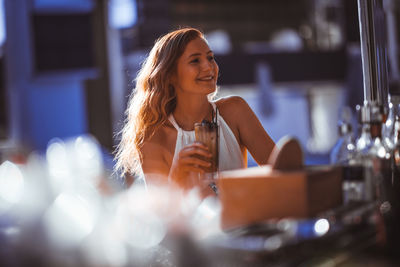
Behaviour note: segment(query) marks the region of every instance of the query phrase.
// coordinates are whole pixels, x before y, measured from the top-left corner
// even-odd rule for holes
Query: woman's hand
[[[189,174],[191,172],[204,173],[204,168],[210,167],[211,163],[209,160],[212,156],[207,147],[203,144],[199,142],[196,142],[183,148],[179,153],[173,162],[170,171],[169,177],[181,187],[187,189],[188,189],[198,184],[200,181],[195,182],[190,179]]]

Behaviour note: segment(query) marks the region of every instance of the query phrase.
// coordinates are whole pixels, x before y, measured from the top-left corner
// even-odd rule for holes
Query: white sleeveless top
[[[219,132],[219,165],[218,167],[219,171],[229,170],[242,168],[246,167],[241,151],[240,147],[234,134],[217,110],[215,102],[210,102],[215,112],[217,112],[217,121]],[[186,131],[180,128],[176,122],[172,114],[168,118],[172,125],[176,128],[177,132],[177,138],[175,148],[174,157],[174,161],[181,149],[186,146],[195,142],[195,131]]]

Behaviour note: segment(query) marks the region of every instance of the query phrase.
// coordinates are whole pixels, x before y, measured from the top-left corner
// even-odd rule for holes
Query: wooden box
[[[301,218],[312,217],[325,210],[339,206],[342,202],[342,177],[340,168],[331,166],[325,166],[307,167],[299,170],[291,171],[282,171],[274,170],[268,165],[240,170],[221,172],[218,182],[220,200],[222,205],[221,222],[221,227],[226,230],[237,227],[270,219],[291,218]]]

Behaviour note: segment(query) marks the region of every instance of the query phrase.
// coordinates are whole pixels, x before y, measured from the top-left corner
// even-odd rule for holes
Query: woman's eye
[[[208,57],[209,61],[214,61],[215,59],[215,57],[214,56],[210,56]]]
[[[189,62],[191,63],[198,63],[199,61],[199,59],[193,59],[193,60]]]

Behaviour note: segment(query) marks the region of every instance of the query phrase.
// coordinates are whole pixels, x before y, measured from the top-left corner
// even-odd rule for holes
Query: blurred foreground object
[[[135,182],[125,190],[118,183],[122,182],[106,168],[101,147],[94,137],[86,135],[65,140],[54,139],[49,143],[45,154],[31,153],[24,163],[18,163],[7,160],[0,164],[0,266],[154,266],[187,266],[188,255],[202,252],[193,241],[204,238],[219,231],[219,203],[214,199],[201,199],[199,193],[195,190],[184,193],[176,188],[150,185],[146,186]],[[207,259],[203,257],[202,262],[207,266]]]
[[[330,252],[335,263],[344,261],[342,250],[348,257],[366,247],[376,243],[377,233],[382,234],[382,223],[375,214],[377,206],[390,220],[390,205],[371,203],[353,203],[338,207],[341,200],[341,190],[340,169],[327,166],[313,167],[303,167],[301,148],[295,139],[287,138],[279,142],[269,165],[250,169],[222,172],[219,181],[221,199],[214,197],[202,199],[199,190],[185,192],[172,186],[143,185],[135,182],[125,190],[115,190],[112,186],[104,191],[104,186],[112,184],[101,157],[101,150],[96,140],[89,136],[81,136],[68,140],[55,139],[49,144],[46,155],[31,154],[24,165],[6,161],[0,165],[0,266],[170,266],[284,266],[321,266],[332,258],[321,258],[322,253]],[[221,222],[225,231],[220,230]]]
[[[271,165],[273,170],[283,170],[281,171],[298,170],[303,167],[303,154],[302,149],[299,143],[296,139],[286,136],[278,141],[275,146],[268,160],[268,164]]]
[[[227,229],[267,220],[287,217],[296,218],[305,218],[313,216],[322,211],[339,206],[342,202],[341,175],[341,169],[329,166],[311,167],[303,168],[301,147],[295,139],[285,138],[278,143],[276,149],[272,155],[272,165],[268,165],[240,170],[221,172],[218,183],[222,210],[221,215],[221,228]]]

